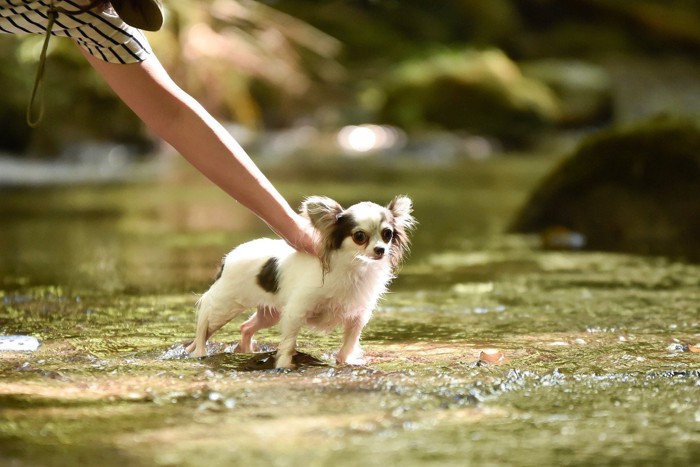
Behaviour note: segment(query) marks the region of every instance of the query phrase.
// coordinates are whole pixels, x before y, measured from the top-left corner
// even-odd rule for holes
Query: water
[[[341,336],[302,333],[299,371],[270,370],[266,353],[255,357],[232,352],[242,318],[216,333],[210,346],[211,357],[200,360],[185,358],[181,344],[194,336],[193,303],[215,276],[220,257],[237,243],[267,233],[265,226],[182,166],[159,183],[7,190],[0,195],[0,334],[33,336],[42,343],[36,351],[0,352],[0,464],[21,466],[98,465],[142,466],[163,465],[526,465],[694,465],[700,457],[700,354],[694,344],[700,343],[700,267],[657,258],[590,252],[542,252],[536,238],[503,234],[506,224],[531,188],[558,160],[542,156],[510,156],[446,166],[376,162],[350,163],[323,161],[310,168],[303,163],[268,168],[269,175],[295,204],[308,194],[324,194],[347,204],[363,198],[384,203],[400,192],[413,197],[419,222],[411,256],[364,333],[363,345],[370,364],[366,368],[338,367],[332,361]],[[499,349],[505,356],[500,365],[481,365],[478,354],[485,348]],[[273,351],[279,335],[274,328],[258,335],[262,351]]]

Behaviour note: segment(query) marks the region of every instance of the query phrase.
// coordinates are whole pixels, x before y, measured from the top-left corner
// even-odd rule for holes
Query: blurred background
[[[166,20],[163,30],[148,35],[155,52],[177,82],[226,125],[293,205],[310,194],[327,194],[349,204],[365,197],[385,202],[399,192],[413,195],[421,225],[416,237],[415,257],[429,252],[472,249],[505,232],[535,233],[545,248],[606,250],[665,255],[694,260],[700,255],[700,148],[700,4],[695,0],[458,0],[427,2],[419,0],[355,0],[327,1],[165,0]],[[37,130],[26,126],[25,115],[43,38],[0,35],[0,189],[5,193],[0,209],[7,225],[0,238],[7,272],[23,271],[38,258],[59,254],[52,250],[56,237],[71,245],[60,249],[68,260],[84,249],[100,219],[133,238],[163,228],[191,236],[170,238],[177,247],[206,243],[216,250],[267,230],[246,212],[239,209],[159,142],[98,78],[68,39],[50,41],[46,74],[45,119]],[[84,230],[67,219],[92,221]],[[137,265],[144,251],[127,255]],[[97,264],[91,254],[78,264]],[[152,190],[154,180],[171,189]],[[182,250],[173,255],[164,255],[182,262]],[[48,270],[40,261],[33,274]]]
[[[165,2],[167,16],[164,30],[148,35],[160,59],[182,87],[199,99],[215,116],[228,123],[252,149],[268,133],[287,131],[283,145],[265,147],[259,156],[271,156],[278,152],[321,150],[328,153],[384,151],[439,132],[449,132],[442,145],[453,151],[479,157],[501,150],[529,150],[558,137],[665,113],[697,116],[700,111],[700,28],[700,4],[693,0],[570,0],[455,0],[426,3],[416,0],[273,1],[182,0]],[[46,120],[36,131],[27,127],[24,116],[43,37],[18,38],[0,35],[0,85],[5,90],[0,97],[0,150],[3,154],[34,158],[64,157],[83,142],[119,144],[138,154],[155,148],[153,138],[90,69],[69,40],[51,40],[47,75]]]

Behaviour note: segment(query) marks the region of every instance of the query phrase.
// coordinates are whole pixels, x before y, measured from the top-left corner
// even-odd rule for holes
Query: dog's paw
[[[185,347],[185,351],[190,355],[188,356],[195,358],[199,358],[206,357],[207,355],[207,351],[206,346],[197,346],[193,343]]]
[[[254,341],[247,343],[243,341],[242,341],[237,344],[234,349],[234,353],[256,353],[257,351],[257,347],[255,341]]]
[[[354,366],[366,366],[368,361],[360,356],[351,355],[344,358],[339,357],[335,359],[337,364]]]
[[[276,369],[295,369],[296,365],[292,361],[292,355],[279,355],[279,353],[276,357],[275,366]]]

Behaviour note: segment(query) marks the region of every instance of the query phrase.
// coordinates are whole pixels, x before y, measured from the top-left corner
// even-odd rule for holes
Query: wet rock
[[[275,368],[275,359],[276,351],[255,354],[239,368],[244,371],[249,371],[270,370]],[[292,357],[292,363],[298,367],[301,366],[327,366],[327,363],[306,353],[298,352]]]
[[[670,345],[665,349],[669,352],[676,353],[688,352],[693,353],[700,353],[700,346],[687,343],[674,342],[674,343]]]
[[[4,351],[7,352],[31,352],[35,351],[40,347],[40,343],[38,339],[32,336],[18,335],[0,335],[0,352]]]
[[[700,260],[700,187],[700,121],[670,117],[659,117],[631,126],[603,131],[585,140],[576,151],[548,176],[533,193],[512,224],[510,230],[515,232],[540,233],[555,226],[585,236],[585,249],[673,256],[695,261]]]
[[[408,129],[420,129],[433,126],[449,130],[460,130],[497,138],[507,142],[519,144],[528,142],[558,118],[558,101],[552,91],[542,82],[524,76],[518,66],[499,50],[476,51],[476,49],[431,56],[425,60],[409,62],[399,67],[388,79],[381,89],[374,89],[379,120]]]
[[[495,365],[504,362],[504,354],[497,349],[485,349],[480,352],[478,364],[483,365]]]
[[[578,232],[575,232],[565,227],[559,226],[547,227],[541,234],[540,232],[542,247],[546,249],[557,250],[577,250],[581,249],[585,246],[586,242],[585,236]]]

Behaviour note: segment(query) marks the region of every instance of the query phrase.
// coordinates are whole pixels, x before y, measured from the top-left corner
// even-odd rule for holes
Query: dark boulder
[[[546,234],[552,230],[576,233],[586,240],[582,247],[588,249],[674,256],[696,261],[700,260],[700,121],[667,117],[661,117],[623,128],[604,131],[586,139],[576,151],[548,176],[532,195],[512,224],[511,231]]]

